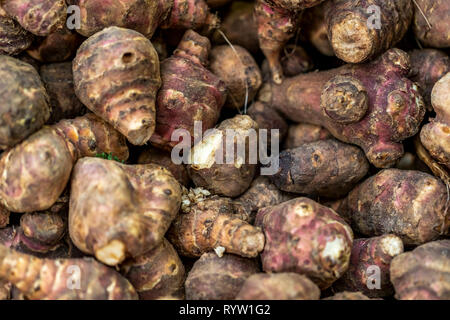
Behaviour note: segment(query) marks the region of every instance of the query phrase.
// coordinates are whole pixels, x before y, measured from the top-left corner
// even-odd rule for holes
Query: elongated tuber
[[[426,46],[438,48],[443,48],[450,47],[450,24],[449,20],[450,10],[450,2],[443,0],[415,0],[416,4],[413,26],[414,33],[419,40]]]
[[[258,274],[251,275],[244,283],[235,300],[318,300],[320,296],[320,289],[310,280],[305,276],[294,273],[276,273],[272,274],[262,273],[256,273]]]
[[[14,20],[8,15],[2,7],[0,2],[0,54],[14,55],[19,53],[31,46],[34,36],[24,29]]]
[[[333,284],[333,289],[340,291],[348,290],[353,292],[357,291],[363,293],[369,297],[384,297],[391,296],[394,292],[390,279],[390,275],[389,270],[392,259],[403,252],[403,244],[400,238],[394,235],[385,235],[377,237],[364,239],[354,239],[349,269],[338,281]]]
[[[317,141],[330,139],[332,136],[329,131],[322,127],[318,125],[303,123],[290,125],[288,130],[287,135],[284,141],[284,149],[293,149],[301,146],[304,144],[315,142]]]
[[[0,160],[0,202],[9,210],[15,212],[29,212],[46,210],[54,204],[65,188],[69,179],[72,168],[76,160],[84,156],[93,156],[102,152],[111,153],[123,160],[128,159],[128,150],[125,139],[109,125],[94,115],[89,114],[72,120],[63,120],[51,127],[45,127],[34,134],[20,144],[2,154]]]
[[[151,140],[153,145],[170,150],[180,141],[172,138],[173,132],[178,129],[183,129],[188,131],[192,137],[191,144],[194,140],[194,121],[200,121],[202,132],[214,126],[218,121],[221,109],[226,99],[226,88],[224,82],[206,68],[210,47],[209,39],[201,36],[192,30],[187,30],[172,57],[166,60],[161,64],[162,86],[157,97],[158,111],[156,117],[156,128]]]
[[[197,260],[189,273],[185,284],[186,300],[228,300],[235,299],[246,279],[253,274],[257,273],[259,270],[256,260],[244,258],[230,254],[227,254],[222,257],[218,257],[215,253],[205,253]]]
[[[0,95],[2,102],[0,109],[0,149],[5,149],[13,146],[20,142],[31,134],[40,129],[50,116],[51,107],[49,105],[49,99],[44,86],[36,70],[29,64],[8,56],[0,55]]]
[[[329,130],[335,137],[345,142],[356,144],[364,150],[369,161],[376,166],[381,168],[392,166],[403,154],[403,147],[401,141],[416,134],[423,119],[425,111],[423,100],[418,91],[418,87],[406,77],[410,69],[410,60],[408,54],[398,49],[391,49],[374,62],[360,65],[346,65],[340,68],[319,72],[314,72],[286,79],[281,86],[268,84],[261,90],[260,99],[276,108],[290,120],[297,122],[308,123],[322,126]]]
[[[75,166],[72,176],[69,215],[69,228],[70,236],[75,245],[82,251],[89,254],[94,254],[99,261],[112,266],[120,264],[128,257],[135,258],[156,247],[163,241],[163,237],[179,210],[181,199],[181,193],[180,186],[168,170],[154,164],[140,165],[125,165],[118,162],[96,158],[84,158],[79,160]]]
[[[271,181],[281,190],[295,193],[313,195],[332,198],[338,198],[347,194],[356,184],[360,180],[366,175],[369,169],[369,164],[366,159],[363,152],[357,147],[342,143],[333,139],[329,139],[305,144],[297,148],[285,150],[280,153],[279,168],[278,172],[274,175],[270,176]]]
[[[126,262],[121,266],[124,275],[131,283],[138,293],[141,300],[151,300],[163,298],[168,296],[177,297],[184,297],[184,291],[183,286],[185,279],[185,269],[177,253],[171,244],[165,238],[162,243],[157,247],[134,259]]]
[[[322,289],[328,288],[335,281],[348,269],[353,239],[352,231],[342,218],[331,209],[321,205],[307,198],[297,198],[278,205],[261,209],[256,218],[256,225],[262,227],[266,238],[266,243],[261,258],[264,272],[294,272],[306,275]]]
[[[248,219],[248,215],[239,204],[235,204],[231,199],[214,196],[199,202],[191,206],[189,212],[180,214],[174,221],[168,234],[168,238],[180,254],[190,257],[197,257],[208,251],[216,250],[220,255],[225,252],[247,257],[256,257],[263,250],[264,244],[264,236],[260,229],[251,225],[243,220]]]
[[[395,297],[401,300],[450,300],[450,240],[441,240],[424,244],[409,252],[404,253],[394,258],[390,268],[391,280],[394,286],[396,294]]]
[[[155,99],[157,91],[161,85],[158,56],[151,42],[142,35],[135,31],[116,27],[110,27],[92,36],[81,45],[73,62],[73,70],[75,91],[80,101],[92,111],[109,123],[125,136],[133,145],[144,145],[150,138],[155,128]]]
[[[46,259],[42,259],[8,249],[4,246],[0,244],[0,278],[9,281],[19,289],[29,299],[67,300],[80,299],[85,299],[90,300],[97,299],[102,300],[137,299],[137,295],[131,284],[117,272],[99,263],[92,259],[60,259],[54,260]]]
[[[348,196],[336,211],[350,221],[354,231],[370,237],[391,233],[400,237],[405,245],[418,245],[435,240],[439,237],[448,233],[450,222],[450,211],[446,210],[447,196],[447,190],[444,184],[438,179],[428,174],[417,171],[410,171],[395,169],[386,169],[367,179],[350,192]]]

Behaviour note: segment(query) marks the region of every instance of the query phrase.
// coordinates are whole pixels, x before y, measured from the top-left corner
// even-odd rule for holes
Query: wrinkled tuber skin
[[[46,37],[37,41],[27,52],[32,57],[37,60],[46,63],[63,62],[73,57],[76,53],[77,49],[82,42],[82,37],[76,33],[66,28],[64,28],[50,34]]]
[[[262,79],[261,72],[258,65],[252,56],[245,48],[235,45],[231,48],[229,45],[215,46],[211,51],[210,58],[210,70],[222,80],[224,81],[227,89],[227,98],[225,106],[229,108],[240,110],[242,106],[252,100],[256,95],[262,83]]]
[[[46,210],[54,204],[62,193],[68,182],[72,168],[77,159],[86,156],[93,156],[103,152],[112,154],[122,160],[126,160],[128,156],[128,149],[125,138],[104,121],[92,114],[70,120],[63,120],[53,126],[43,128],[15,147],[3,153],[0,160],[0,202],[9,210],[15,212],[30,212]]]
[[[395,297],[401,300],[450,300],[450,240],[441,240],[427,243],[418,247],[412,251],[404,253],[394,258],[391,264],[390,270],[391,280],[394,286],[396,294]]]
[[[181,255],[189,257],[198,257],[207,252],[215,250],[221,255],[225,252],[234,254],[249,258],[256,257],[263,250],[264,244],[264,236],[260,229],[247,223],[248,216],[243,207],[229,199],[215,196],[199,202],[190,207],[190,213],[182,213],[175,219],[168,234],[168,238]]]
[[[2,228],[6,227],[9,223],[10,212],[4,207],[0,205],[0,228]]]
[[[360,292],[369,297],[377,297],[381,298],[385,297],[392,296],[394,292],[390,279],[390,275],[389,270],[392,259],[403,252],[403,244],[400,238],[394,235],[382,235],[384,236],[364,239],[355,239],[353,243],[353,247],[348,271],[338,280],[333,285],[333,289],[340,291],[345,291]],[[375,281],[373,275],[378,275],[379,279]]]
[[[320,288],[305,276],[294,273],[278,273],[272,274],[262,273],[258,273],[251,276],[246,280],[236,298],[236,300],[318,300],[320,297]]]
[[[261,255],[263,270],[267,272],[294,272],[306,275],[322,289],[326,289],[346,271],[349,265],[353,236],[352,231],[342,218],[331,209],[321,205],[307,198],[297,198],[278,205],[261,209],[258,213],[255,224],[262,227],[266,238],[266,245]]]
[[[4,11],[0,3],[0,54],[15,55],[21,52],[29,47],[32,43],[33,39],[33,35],[24,29]]]
[[[292,77],[311,70],[314,66],[313,62],[305,50],[301,47],[297,45],[291,44],[286,46],[281,56],[280,60],[284,76]],[[261,68],[264,81],[270,81],[271,77],[270,67],[267,60],[264,60]]]
[[[154,248],[163,241],[163,237],[179,210],[181,199],[181,191],[178,183],[168,170],[154,164],[140,165],[125,165],[115,161],[96,158],[85,158],[78,161],[72,174],[70,203],[69,210],[69,228],[70,236],[75,245],[82,251],[89,254],[94,254],[99,261],[112,266],[118,265],[128,257],[134,258]]]
[[[284,141],[284,149],[293,149],[301,146],[305,144],[328,139],[333,138],[329,131],[324,128],[320,126],[311,124],[303,123],[290,125],[288,130],[287,135]]]
[[[260,176],[254,180],[248,190],[238,198],[236,199],[236,203],[241,204],[249,215],[249,222],[253,222],[256,216],[257,211],[260,209],[271,206],[276,205],[289,200],[294,197],[278,189],[275,185],[271,183],[268,177],[264,176]]]
[[[235,299],[246,279],[253,274],[259,272],[259,268],[256,260],[244,258],[230,254],[227,254],[222,257],[218,257],[215,253],[205,253],[195,263],[188,275],[185,285],[186,299],[189,300],[231,300]]]
[[[448,73],[450,70],[450,58],[445,52],[434,49],[417,49],[410,52],[409,53],[411,60],[411,71],[409,77],[412,81],[416,82],[419,86],[421,94],[425,102],[428,109],[431,109],[431,93],[435,83]]]
[[[154,148],[148,148],[139,155],[138,160],[138,164],[144,164],[153,163],[164,167],[169,170],[176,180],[182,185],[186,187],[189,186],[190,180],[187,170],[184,164],[176,164],[172,161],[170,153],[165,151]]]
[[[345,142],[358,145],[364,150],[369,161],[377,167],[383,168],[392,166],[404,153],[401,141],[416,134],[423,119],[425,111],[423,100],[419,93],[416,84],[406,78],[410,68],[410,63],[408,54],[398,49],[391,49],[371,63],[359,65],[346,65],[339,68],[326,71],[314,72],[286,79],[281,86],[268,84],[261,90],[260,99],[265,102],[270,104],[292,121],[320,125],[326,128],[337,138]]]
[[[185,269],[177,253],[171,244],[165,238],[162,243],[157,247],[130,261],[127,261],[122,267],[124,276],[129,280],[138,293],[141,300],[151,300],[163,298],[170,296],[183,298],[184,294]]]
[[[251,105],[247,112],[247,116],[248,115],[257,123],[259,130],[264,129],[268,130],[266,135],[267,139],[267,144],[268,150],[272,145],[272,133],[276,138],[279,145],[286,135],[288,129],[288,125],[281,115],[278,112],[278,111],[271,107],[267,104],[259,101],[257,101]],[[270,131],[277,128],[280,132]]]
[[[323,3],[319,5],[304,11],[301,21],[301,32],[304,37],[322,54],[326,56],[334,56],[334,52],[328,37],[328,24],[325,18],[325,13],[327,2],[323,2]]]
[[[49,64],[41,66],[40,71],[41,78],[46,88],[50,101],[50,105],[52,106],[52,110],[48,123],[52,124],[64,119],[71,119],[86,113],[86,108],[80,101],[76,95],[74,89],[72,67],[72,62],[64,62],[60,63]]]
[[[51,107],[49,105],[49,99],[44,86],[36,70],[30,65],[17,59],[4,55],[0,55],[0,95],[2,102],[0,108],[0,149],[4,149],[14,146],[36,131],[40,129],[50,116]]]
[[[75,92],[82,103],[92,111],[109,123],[127,138],[129,142],[135,145],[143,145],[149,140],[154,131],[155,125],[155,100],[157,92],[161,85],[159,59],[156,51],[150,41],[142,35],[135,31],[116,27],[110,27],[92,36],[81,45],[73,62],[73,69]]]
[[[450,224],[450,211],[446,212],[447,192],[445,185],[438,179],[428,174],[417,171],[410,171],[395,169],[386,169],[364,181],[349,193],[348,197],[344,200],[336,210],[344,217],[350,221],[354,231],[370,237],[391,233],[400,237],[405,245],[418,245],[435,240],[442,235],[447,234]]]
[[[333,0],[326,4],[326,20],[328,24],[328,37],[335,53],[337,57],[348,63],[359,63],[368,61],[389,49],[402,39],[409,27],[413,16],[413,4],[411,0],[369,0],[365,1],[355,0]],[[380,15],[379,26],[373,19],[374,11],[372,6],[376,6],[377,11]]]
[[[59,29],[63,28],[66,21],[67,13],[67,6],[65,0],[3,0],[2,5],[5,11],[12,17],[19,22],[22,27],[28,31],[38,36],[46,36]]]
[[[428,151],[433,158],[450,169],[450,72],[449,72],[435,84],[431,95],[431,99],[434,110],[436,113],[436,117],[429,123],[423,126],[420,134],[420,138],[423,145]]]
[[[322,300],[372,300],[361,292],[355,292],[343,291],[345,292],[340,292],[330,297],[328,297]]]
[[[37,300],[45,299],[50,300],[122,300],[137,299],[137,294],[132,286],[127,280],[114,270],[103,265],[93,259],[43,259],[17,252],[0,244],[0,278],[9,281],[19,289],[28,299]],[[80,276],[77,285],[80,284],[80,289],[74,289],[70,286],[68,286],[74,273],[74,267],[78,268]]]
[[[210,134],[204,136],[203,140],[198,143],[192,148],[190,156],[190,164],[188,168],[189,175],[196,186],[205,188],[215,194],[231,197],[237,197],[247,190],[252,181],[256,171],[256,159],[252,159],[251,155],[256,156],[254,148],[258,141],[258,124],[247,115],[238,115],[233,118],[225,120]],[[227,155],[227,140],[229,141],[228,147],[229,152],[234,144],[234,155]],[[227,156],[233,159],[229,164],[226,160]],[[243,152],[237,152],[240,148]],[[222,164],[217,163],[219,159]],[[223,151],[221,155],[219,151]]]
[[[170,150],[181,141],[172,138],[173,132],[178,129],[183,129],[189,132],[192,138],[190,142],[194,142],[194,121],[200,121],[202,132],[213,127],[218,121],[222,107],[226,100],[226,87],[224,82],[206,68],[210,47],[209,39],[201,36],[192,30],[187,30],[173,55],[161,63],[162,86],[157,98],[158,111],[156,117],[156,128],[151,140],[153,145]]]
[[[420,137],[415,135],[414,141],[414,145],[419,165],[421,165],[420,170],[426,170],[422,166],[427,166],[435,176],[439,178],[448,186],[450,186],[450,170],[447,170],[445,166],[435,160],[424,147],[420,141]]]
[[[270,177],[271,182],[275,184],[280,190],[288,192],[332,198],[337,198],[345,196],[367,173],[369,169],[369,165],[363,152],[358,147],[346,144],[333,139],[308,143],[294,149],[287,149],[280,153],[279,160],[279,168],[278,172]]]
[[[413,25],[413,29],[417,38],[426,46],[437,48],[443,48],[450,47],[450,23],[449,19],[450,11],[450,3],[445,0],[416,0],[417,4],[422,9],[423,15],[416,6],[415,11]],[[424,17],[425,14],[426,20]]]
[[[299,12],[304,9],[320,4],[324,0],[283,0],[279,1],[265,0],[257,0],[255,6],[255,19],[258,30],[259,45],[269,63],[273,82],[277,84],[281,84],[283,77],[283,73],[280,61],[280,55],[283,48],[288,41],[294,34],[298,26]]]

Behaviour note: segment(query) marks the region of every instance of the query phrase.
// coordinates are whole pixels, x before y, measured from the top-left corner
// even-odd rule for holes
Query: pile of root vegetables
[[[259,0],[253,1],[205,0],[0,0],[0,299],[189,299],[288,300],[450,299],[450,34],[450,2],[446,0]],[[250,135],[267,129],[269,140],[252,147]],[[243,155],[224,147],[230,141],[235,147],[244,142]],[[274,174],[262,173],[272,164],[266,160],[278,160]]]

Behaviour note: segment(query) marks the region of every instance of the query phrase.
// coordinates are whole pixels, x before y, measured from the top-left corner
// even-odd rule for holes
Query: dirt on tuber
[[[288,129],[286,137],[284,141],[284,149],[293,149],[301,146],[305,144],[314,142],[322,140],[326,140],[332,138],[332,136],[329,131],[319,125],[315,125],[306,123],[301,123],[297,124],[291,124]]]

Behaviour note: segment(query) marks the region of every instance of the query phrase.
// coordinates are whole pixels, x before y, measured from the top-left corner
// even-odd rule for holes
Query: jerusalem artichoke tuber
[[[306,52],[303,48],[295,44],[287,45],[286,46],[281,56],[280,61],[284,76],[292,77],[311,70],[314,66],[313,62]],[[271,73],[269,65],[267,60],[264,61],[261,68],[264,81],[270,81],[271,77]]]
[[[426,46],[437,48],[443,48],[450,47],[450,23],[449,19],[450,11],[450,3],[445,0],[415,0],[416,4],[415,12],[414,16],[413,27],[416,37]]]
[[[329,56],[334,56],[334,52],[328,37],[328,24],[325,18],[325,12],[327,8],[328,1],[326,1],[317,6],[308,9],[304,11],[300,24],[301,32],[303,37],[313,45],[322,55]]]
[[[33,35],[24,29],[14,20],[8,15],[2,7],[0,2],[0,54],[14,55],[19,53],[28,48],[32,43],[33,39]]]
[[[311,124],[303,123],[290,125],[288,130],[287,135],[284,141],[284,149],[293,149],[301,146],[305,144],[328,139],[333,138],[329,131],[324,128],[320,126]]]

